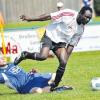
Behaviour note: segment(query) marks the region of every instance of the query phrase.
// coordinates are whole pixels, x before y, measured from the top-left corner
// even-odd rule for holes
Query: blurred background
[[[87,5],[92,7],[94,10],[94,16],[100,16],[100,0],[0,0],[0,10],[4,18],[6,23],[12,23],[17,22],[22,20],[19,20],[19,16],[22,14],[25,14],[29,16],[33,16],[33,17],[37,16],[41,14],[53,12],[57,10],[57,2],[61,1],[61,3],[62,1],[64,5],[62,6],[65,8],[69,8],[79,11],[79,10],[83,5],[87,6]]]

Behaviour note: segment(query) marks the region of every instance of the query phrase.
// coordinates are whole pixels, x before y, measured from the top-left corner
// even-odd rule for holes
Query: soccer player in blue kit
[[[23,69],[18,66],[16,66],[12,63],[7,64],[5,60],[2,58],[0,58],[0,81],[1,85],[2,83],[6,85],[10,88],[15,90],[19,93],[23,94],[30,93],[36,93],[49,92],[50,88],[49,90],[50,86],[49,85],[52,80],[53,82],[53,79],[55,75],[53,72],[53,74],[49,73],[42,74],[38,73],[34,70],[29,72],[30,73],[25,72]]]
[[[32,93],[37,93],[50,92],[50,83],[51,85],[54,80],[56,75],[54,74],[56,73],[39,73],[35,71],[37,70],[33,69],[29,72],[25,72],[23,69],[18,66],[13,64],[14,63],[7,63],[4,58],[0,58],[0,84],[4,84],[8,86],[10,88],[15,90],[19,93],[21,94]],[[55,91],[70,90],[73,88],[66,86],[61,86],[63,87],[59,87],[55,89]]]

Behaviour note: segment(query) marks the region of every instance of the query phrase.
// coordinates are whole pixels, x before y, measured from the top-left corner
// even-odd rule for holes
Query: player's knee
[[[42,88],[37,88],[36,91],[36,93],[41,93],[39,94],[43,93],[43,92]]]
[[[60,64],[62,65],[60,66],[66,66],[67,61],[65,60],[61,60]]]
[[[41,59],[39,60],[43,61],[41,60],[46,60],[47,58],[47,56],[43,55],[41,55]]]

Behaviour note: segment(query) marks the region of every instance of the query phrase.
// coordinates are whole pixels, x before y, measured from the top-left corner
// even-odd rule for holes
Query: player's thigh
[[[67,53],[65,48],[59,48],[55,51],[55,55],[60,59],[66,59],[66,53]]]
[[[42,48],[41,48],[40,52],[41,56],[46,56],[47,57],[48,56],[50,51],[49,47],[44,47]]]
[[[43,55],[47,55],[48,56],[51,48],[52,46],[52,42],[50,38],[45,35],[44,35],[41,41],[41,45],[40,54]]]
[[[66,63],[67,55],[66,49],[64,48],[58,48],[55,52],[55,54],[59,60],[61,63],[62,61]]]
[[[69,44],[66,48],[67,55],[68,55],[69,57],[72,52],[74,48],[74,46]]]

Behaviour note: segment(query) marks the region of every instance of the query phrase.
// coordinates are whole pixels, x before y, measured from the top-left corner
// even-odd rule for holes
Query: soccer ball
[[[100,78],[98,77],[94,78],[91,80],[91,85],[93,90],[100,90]]]

